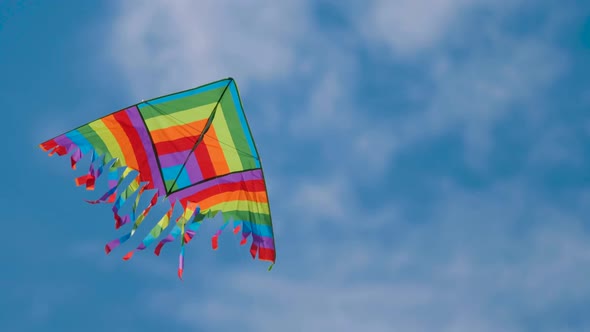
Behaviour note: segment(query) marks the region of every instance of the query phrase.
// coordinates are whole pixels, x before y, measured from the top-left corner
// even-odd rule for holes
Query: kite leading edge
[[[87,190],[94,190],[95,181],[103,172],[108,174],[108,191],[98,199],[88,202],[92,204],[112,203],[116,230],[127,223],[134,223],[130,232],[105,244],[106,254],[132,237],[150,211],[159,202],[169,200],[170,208],[138,246],[123,257],[127,261],[135,252],[147,249],[171,223],[176,205],[181,204],[182,213],[174,219],[172,229],[156,246],[154,251],[157,256],[165,244],[180,238],[181,246],[179,258],[178,275],[182,280],[184,265],[184,247],[194,236],[204,219],[221,212],[224,222],[212,238],[212,249],[217,249],[219,235],[232,219],[235,235],[241,231],[241,245],[246,244],[250,235],[252,239],[250,250],[252,257],[272,263],[269,269],[274,265],[276,257],[273,230],[266,185],[259,155],[246,118],[235,81],[231,77],[188,90],[144,101],[93,121],[40,144],[41,148],[51,156],[55,154],[62,156],[70,154],[72,170],[83,156],[91,155],[90,172],[75,179],[77,186],[85,185]],[[129,214],[120,211],[127,199],[132,205]],[[140,198],[151,199],[146,207],[140,208]]]

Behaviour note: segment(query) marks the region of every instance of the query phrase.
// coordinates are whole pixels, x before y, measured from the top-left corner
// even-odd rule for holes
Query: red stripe
[[[68,153],[66,152],[68,152],[66,148],[62,146],[59,146],[55,148],[54,152],[58,154],[59,156],[63,156],[64,155]]]
[[[259,260],[262,260],[275,262],[276,257],[276,253],[274,249],[264,248],[260,247],[259,249],[258,247],[258,256]]]
[[[180,151],[191,150],[199,137],[184,137],[175,140],[171,140],[157,143],[155,145],[156,150],[159,155],[163,155]]]
[[[56,140],[53,139],[49,140],[40,144],[40,146],[44,151],[48,151],[54,147],[58,145],[55,141]]]
[[[181,199],[181,204],[185,205],[187,201],[198,202],[218,194],[228,192],[242,190],[250,192],[260,192],[265,191],[265,185],[263,179],[258,179],[260,180],[243,181],[228,183],[219,184],[200,191],[188,197]]]
[[[251,255],[253,259],[255,259],[258,252],[259,247],[258,246],[254,241],[251,245],[250,250],[249,250]]]
[[[132,146],[138,165],[140,182],[149,182],[146,189],[151,189],[155,187],[152,176],[152,171],[149,164],[146,152],[140,137],[136,129],[133,125],[127,113],[128,112],[118,112],[114,114],[114,118],[120,123]]]
[[[198,163],[201,170],[201,173],[204,179],[208,179],[217,175],[207,148],[206,144],[199,144],[193,153],[196,157]]]

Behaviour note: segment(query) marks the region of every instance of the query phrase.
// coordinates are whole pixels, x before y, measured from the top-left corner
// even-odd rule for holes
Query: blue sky
[[[0,105],[3,109],[2,218],[4,223],[0,307],[0,326],[9,331],[156,331],[182,328],[191,331],[403,331],[480,332],[497,331],[590,331],[590,171],[590,5],[581,1],[408,0],[330,1],[291,0],[242,2],[222,0],[192,1],[31,1],[2,0],[0,6]],[[127,262],[120,259],[136,241],[105,257],[103,245],[117,236],[109,206],[90,206],[82,201],[101,194],[75,187],[73,179],[84,171],[71,171],[66,158],[49,158],[36,146],[42,141],[138,101],[228,77],[235,77],[266,172],[277,239],[277,265],[268,273],[267,264],[253,260],[231,232],[221,235],[219,251],[211,251],[209,239],[221,221],[211,220],[187,249],[185,281],[176,279],[177,249],[171,244],[159,258],[147,251]]]

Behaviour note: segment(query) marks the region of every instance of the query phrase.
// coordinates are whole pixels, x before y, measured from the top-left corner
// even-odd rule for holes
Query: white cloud
[[[272,95],[250,103],[250,109],[255,110],[258,127],[276,135],[284,127],[298,141],[316,140],[318,136],[330,133],[328,139],[323,139],[320,146],[329,154],[347,149],[354,153],[345,161],[369,167],[372,171],[384,171],[393,149],[386,125],[376,126],[361,105],[355,103],[355,79],[358,74],[358,60],[342,34],[330,35],[316,28],[318,22],[311,20],[312,3],[307,1],[289,1],[278,4],[267,1],[242,4],[226,1],[193,2],[180,0],[176,1],[154,1],[139,7],[128,2],[121,3],[113,27],[113,55],[116,62],[125,72],[137,98],[183,89],[205,82],[228,76],[234,76],[242,88],[255,83],[261,88],[255,96]],[[378,144],[381,154],[374,154],[363,148],[369,142]],[[285,102],[289,94],[300,96],[295,102]],[[264,90],[277,85],[283,89]],[[350,132],[360,132],[359,137],[351,136]]]
[[[449,56],[435,56],[431,62],[432,83],[425,97],[423,109],[414,112],[393,125],[392,132],[398,147],[411,148],[414,143],[435,139],[444,135],[459,134],[465,145],[465,161],[472,167],[485,169],[488,160],[488,156],[496,141],[497,125],[515,115],[520,115],[528,121],[519,127],[524,128],[534,121],[542,121],[546,113],[550,111],[543,102],[545,92],[556,82],[567,67],[567,59],[561,51],[553,46],[534,39],[514,39],[507,37],[495,39],[486,47],[469,50],[469,55],[460,59],[454,59]]]
[[[28,326],[42,325],[53,319],[60,311],[76,302],[78,302],[86,290],[84,286],[71,281],[67,282],[62,282],[46,280],[39,283],[34,283],[23,281],[25,283],[11,288],[7,288],[5,295],[13,300],[11,304],[16,307],[23,304],[27,307],[28,311],[24,313],[26,321],[23,325]]]
[[[405,56],[437,46],[455,20],[461,17],[464,9],[473,3],[473,1],[455,0],[437,0],[433,1],[419,0],[399,0],[395,1],[377,0],[369,4],[367,13],[358,22],[367,39],[381,42],[389,46],[394,53]]]
[[[347,209],[351,207],[348,204],[351,200],[349,196],[350,194],[349,182],[339,181],[341,177],[334,178],[330,181],[322,180],[309,180],[305,181],[299,185],[295,194],[292,200],[296,210],[300,211],[301,215],[309,217],[314,216],[314,219],[330,218],[326,222],[334,222],[342,219],[346,214]]]
[[[486,28],[481,26],[482,21],[469,21],[475,13],[484,13],[488,16],[493,15],[503,16],[518,8],[522,1],[464,0],[376,0],[367,2],[363,8],[355,8],[349,12],[358,29],[367,41],[388,47],[394,55],[411,61],[411,57],[425,55],[427,51],[440,51],[440,47],[446,45],[450,40],[457,39],[466,40],[464,34],[471,29],[475,31],[480,31]],[[465,26],[473,23],[477,26]]]
[[[524,114],[526,119],[532,119],[547,111],[538,99],[563,71],[564,60],[559,51],[553,47],[532,41],[513,40],[498,43],[493,51],[483,54],[463,63],[456,63],[452,69],[438,79],[439,90],[435,92],[431,108],[424,119],[432,131],[460,130],[463,134],[470,163],[485,162],[486,157],[493,145],[493,131],[498,123],[514,113]]]
[[[280,4],[265,0],[240,3],[233,1],[199,1],[178,0],[174,1],[151,1],[147,3],[121,2],[113,27],[113,57],[126,73],[129,81],[133,84],[135,94],[143,97],[159,93],[168,93],[177,89],[183,89],[232,75],[245,87],[249,80],[264,80],[281,77],[287,80],[289,74],[297,70],[299,64],[295,48],[308,32],[309,27],[306,3],[297,1],[285,1]]]
[[[262,107],[273,116],[272,123],[284,123],[291,136],[273,145],[265,155],[314,142],[320,151],[313,163],[321,173],[320,179],[282,176],[275,182],[294,194],[273,205],[275,220],[280,219],[281,243],[280,261],[272,272],[251,272],[239,265],[232,267],[208,266],[206,275],[220,276],[207,279],[207,292],[196,298],[186,298],[188,285],[170,290],[168,285],[145,299],[156,303],[181,301],[181,310],[156,308],[154,312],[175,318],[188,326],[225,327],[261,331],[339,330],[344,331],[522,331],[522,314],[542,319],[538,312],[568,301],[577,294],[587,299],[590,289],[582,282],[589,272],[590,247],[580,223],[587,211],[578,207],[570,211],[518,182],[471,190],[433,182],[435,198],[423,197],[419,218],[406,216],[398,202],[385,202],[370,210],[357,188],[363,172],[387,173],[394,153],[450,133],[459,133],[466,145],[466,161],[480,167],[495,143],[495,127],[516,111],[532,120],[544,109],[532,107],[541,93],[554,82],[565,67],[561,51],[537,38],[511,39],[490,22],[480,30],[487,42],[470,46],[468,37],[457,46],[466,53],[460,58],[451,57],[447,38],[457,27],[466,28],[464,13],[475,8],[491,8],[490,2],[449,1],[374,1],[359,16],[368,27],[359,32],[366,42],[389,46],[397,57],[391,60],[412,62],[410,55],[418,54],[431,74],[427,91],[421,93],[424,107],[393,122],[385,119],[376,123],[358,101],[356,79],[363,76],[362,64],[348,42],[322,33],[311,19],[309,2],[288,2],[266,14],[249,4],[236,10],[230,2],[207,2],[198,5],[187,1],[151,3],[140,9],[123,6],[117,29],[125,32],[118,40],[120,63],[131,78],[156,90],[184,88],[189,83],[185,77],[202,82],[225,75],[223,67],[239,80],[274,87],[297,78],[297,89],[286,89],[271,102],[285,111],[278,115],[272,108]],[[244,46],[237,55],[221,41],[231,41]],[[203,267],[190,265],[185,283]],[[546,285],[559,279],[560,285],[551,290]],[[347,37],[355,41],[359,36],[352,30]],[[194,15],[205,7],[207,16]]]
[[[317,135],[323,135],[322,145],[326,158],[352,148],[349,164],[358,171],[359,164],[380,175],[389,168],[394,154],[424,139],[433,139],[445,134],[459,132],[465,143],[466,161],[474,167],[485,168],[488,154],[494,146],[493,130],[498,123],[514,112],[525,112],[530,119],[544,110],[534,100],[563,72],[565,60],[560,51],[536,36],[513,39],[505,36],[498,22],[518,6],[520,2],[508,4],[486,1],[445,0],[437,1],[372,1],[363,8],[339,4],[354,20],[357,30],[342,27],[336,34],[318,29],[320,23],[312,19],[313,4],[306,1],[289,1],[271,5],[264,1],[238,5],[227,1],[192,2],[180,0],[171,2],[155,1],[140,7],[122,4],[114,26],[114,56],[142,97],[171,91],[226,76],[234,76],[246,87],[253,82],[271,87],[280,86],[271,97],[257,102],[263,129],[276,134],[285,126],[296,140],[305,141],[317,139]],[[431,84],[420,94],[425,107],[396,122],[386,119],[378,127],[358,100],[356,83],[363,74],[360,59],[353,46],[362,38],[373,46],[384,42],[405,55],[425,49],[435,50],[421,57],[425,65],[432,68]],[[495,20],[469,21],[466,14],[477,8]],[[446,33],[474,30],[476,35],[467,35],[458,42]],[[466,52],[458,61],[450,56],[449,44]],[[367,145],[376,146],[381,155],[365,149]],[[486,39],[486,44],[475,42]]]
[[[313,87],[310,91],[308,103],[303,103],[302,108],[297,113],[292,116],[291,126],[294,134],[303,136],[308,139],[317,139],[318,135],[325,135],[327,131],[340,135],[342,130],[349,130],[353,128],[355,119],[354,108],[350,105],[352,101],[350,96],[351,86],[347,81],[350,82],[350,77],[342,73],[332,71],[322,73],[317,79]]]
[[[395,122],[390,122],[389,143],[391,154],[411,148],[417,142],[434,139],[449,134],[460,134],[465,145],[465,161],[474,168],[485,169],[488,162],[488,156],[494,146],[497,125],[515,114],[523,115],[527,121],[538,121],[549,111],[543,101],[547,90],[557,81],[568,66],[568,59],[563,51],[547,41],[560,27],[560,23],[553,16],[542,22],[537,32],[516,37],[506,32],[504,22],[518,14],[521,9],[522,1],[511,2],[450,0],[430,1],[377,1],[369,2],[363,12],[367,15],[358,15],[360,8],[349,11],[349,15],[356,18],[356,26],[371,48],[376,49],[386,44],[393,52],[392,62],[404,64],[420,64],[431,71],[431,83],[422,85],[421,89],[412,88],[413,100],[423,104],[422,108],[409,110],[409,116]]]
[[[548,128],[542,128],[534,133],[535,137],[534,141],[528,155],[528,162],[530,166],[539,169],[547,167],[553,167],[557,165],[572,165],[579,166],[583,165],[584,159],[582,137],[577,135],[581,133],[574,125],[567,128],[563,125],[555,125]]]
[[[386,173],[389,164],[399,145],[394,131],[390,126],[381,124],[377,119],[372,124],[368,124],[364,130],[360,132],[354,141],[352,149],[357,154],[351,154],[351,157],[355,158],[359,165],[361,165],[365,172],[373,178],[377,175]]]

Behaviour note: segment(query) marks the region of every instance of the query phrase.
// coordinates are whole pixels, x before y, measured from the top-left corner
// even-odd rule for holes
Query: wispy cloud
[[[440,331],[519,331],[530,324],[520,321],[524,317],[547,322],[547,327],[539,326],[539,331],[553,331],[553,324],[564,321],[559,317],[544,317],[543,313],[553,310],[558,306],[575,306],[578,300],[590,297],[590,286],[583,286],[590,271],[590,249],[583,231],[582,217],[588,209],[564,210],[516,183],[511,183],[483,191],[468,191],[451,185],[441,191],[424,220],[411,220],[417,226],[400,231],[404,234],[390,237],[395,241],[375,241],[380,237],[388,238],[374,231],[369,237],[330,239],[309,236],[299,258],[292,257],[271,273],[263,274],[232,269],[209,286],[214,292],[192,300],[188,299],[185,307],[194,309],[169,312],[188,325],[206,325],[262,331],[282,330],[291,331],[307,330],[318,331],[336,327],[344,331],[357,331],[363,328],[373,331],[388,331],[392,330],[417,331],[436,329]],[[169,291],[161,289],[152,301],[175,298],[188,290]],[[529,206],[546,206],[542,211],[534,212]],[[385,227],[381,229],[395,233],[401,230]],[[212,266],[211,273],[222,273]],[[227,314],[219,314],[222,307]],[[531,224],[528,220],[540,220]]]
[[[414,92],[423,106],[411,110],[411,115],[392,124],[392,132],[398,145],[408,149],[415,143],[448,135],[460,135],[465,145],[466,163],[481,169],[488,161],[488,155],[494,147],[496,127],[504,121],[518,114],[526,119],[536,121],[549,111],[542,101],[546,93],[568,68],[568,56],[549,41],[558,25],[551,20],[541,21],[541,29],[518,36],[506,33],[508,23],[522,12],[520,6],[506,6],[496,2],[480,1],[461,1],[411,2],[401,1],[397,2],[376,2],[374,7],[375,15],[389,18],[387,25],[388,34],[375,34],[369,39],[376,48],[385,43],[402,53],[421,53],[418,58],[394,57],[397,62],[412,64],[418,61],[426,70],[426,74],[419,78],[427,83]],[[412,38],[412,33],[404,34],[399,31],[416,30],[425,36],[416,39]],[[482,11],[488,13],[479,20],[475,21],[476,14]],[[401,15],[405,17],[403,21],[392,19]],[[444,9],[440,11],[432,10],[431,6]],[[406,27],[404,22],[411,22],[411,26]],[[430,52],[421,52],[426,47]]]
[[[450,0],[422,1],[399,0],[395,1],[378,0],[370,2],[364,15],[360,15],[357,23],[364,36],[369,40],[378,42],[388,47],[391,52],[399,56],[408,56],[437,47],[457,21],[463,18],[465,11],[477,4],[479,1]]]
[[[511,33],[511,23],[527,5],[523,2],[445,0],[441,1],[371,1],[362,6],[289,1],[279,4],[262,1],[253,6],[224,2],[152,2],[139,10],[122,4],[115,26],[116,59],[134,84],[135,93],[172,91],[223,76],[234,76],[252,88],[250,109],[256,109],[255,121],[264,133],[265,165],[272,165],[270,187],[274,197],[273,210],[280,238],[279,263],[271,273],[264,274],[244,265],[208,267],[207,287],[179,286],[145,295],[147,300],[157,302],[183,300],[182,308],[159,313],[173,316],[181,325],[266,331],[336,330],[347,331],[520,331],[528,328],[552,332],[569,318],[560,315],[546,316],[558,308],[575,308],[590,297],[590,288],[583,285],[590,271],[590,248],[583,222],[588,205],[567,203],[529,187],[522,174],[533,167],[524,161],[514,176],[499,180],[484,177],[493,166],[492,154],[528,135],[521,143],[534,160],[567,159],[576,153],[555,140],[568,136],[548,122],[548,93],[569,69],[568,55],[551,41],[556,23],[540,21],[531,32]],[[408,198],[393,199],[390,180],[400,167],[395,158],[410,155],[420,146],[430,156],[423,162],[438,165],[451,158],[462,167],[478,170],[481,183],[472,186],[462,185],[460,170],[445,176],[418,173],[415,183],[430,181],[428,190],[408,185]],[[382,88],[367,97],[364,83],[382,67],[392,70],[406,66],[416,68],[409,76],[390,75],[396,86],[413,85],[411,97],[393,88]],[[447,156],[422,146],[450,136],[457,137],[463,146],[458,157]],[[331,4],[344,23],[322,22],[315,17],[319,6]],[[547,126],[555,129],[534,144],[529,134]],[[545,155],[536,143],[554,141],[552,152]],[[582,197],[588,194],[577,189],[567,195]],[[186,275],[202,273],[193,264]],[[589,320],[578,317],[580,326],[590,326]],[[185,298],[186,291],[200,294],[195,298]],[[381,98],[382,104],[371,103],[370,98]],[[524,124],[505,124],[519,118]]]
[[[119,14],[115,20],[113,28],[113,57],[126,73],[137,94],[151,93],[156,94],[184,88],[208,81],[231,76],[245,83],[250,80],[266,80],[281,77],[288,80],[288,75],[298,70],[297,47],[308,32],[309,27],[306,2],[292,1],[283,2],[279,5],[271,1],[258,1],[254,3],[238,3],[230,1],[203,1],[197,2],[180,0],[176,1],[153,1],[140,6],[126,2],[120,3]]]

